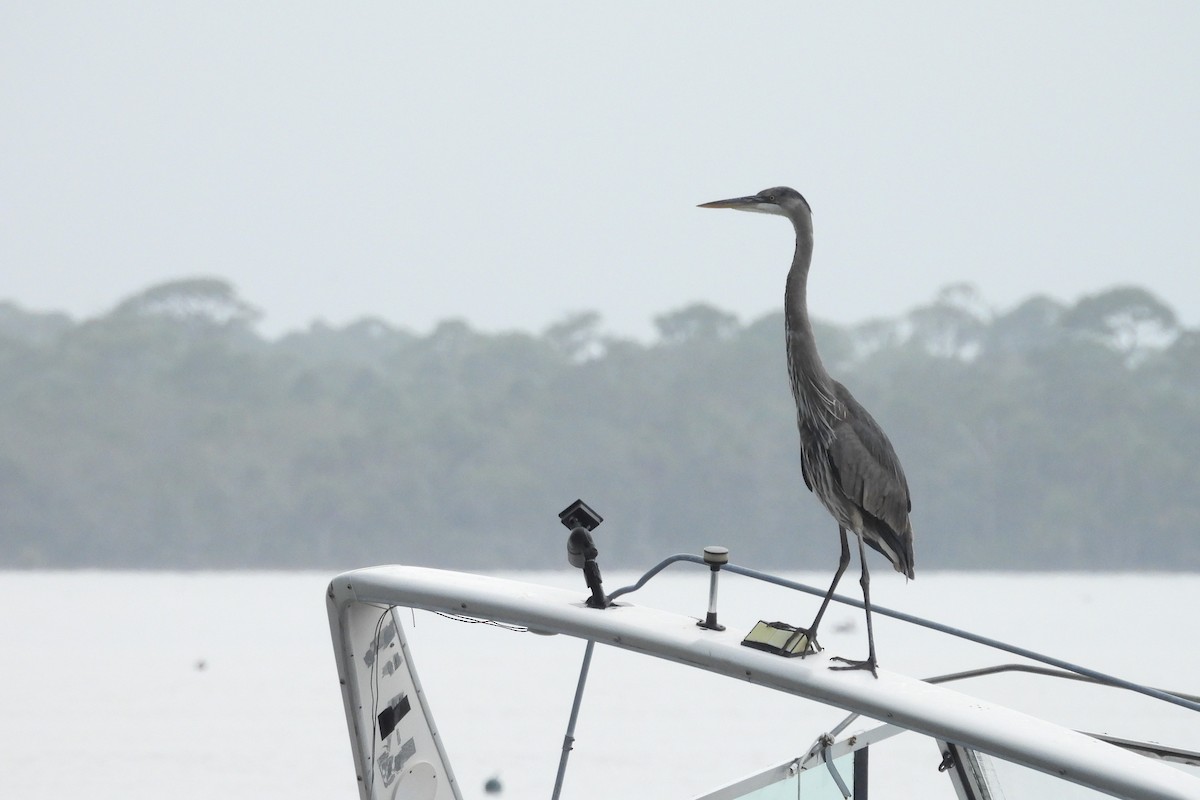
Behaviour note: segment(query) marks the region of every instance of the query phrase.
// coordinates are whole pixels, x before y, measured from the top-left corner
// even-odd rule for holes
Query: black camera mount
[[[579,498],[559,514],[560,522],[570,530],[567,545],[568,560],[571,565],[583,570],[586,583],[591,592],[586,604],[593,608],[607,608],[610,604],[602,588],[602,581],[599,567],[597,562],[598,550],[590,533],[604,521],[599,515]]]

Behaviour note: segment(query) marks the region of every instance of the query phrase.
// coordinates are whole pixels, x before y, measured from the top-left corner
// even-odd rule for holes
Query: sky
[[[814,208],[816,246],[808,299],[814,317],[844,324],[897,315],[929,301],[948,283],[970,282],[997,311],[1040,292],[1067,302],[1121,283],[1145,286],[1169,303],[1189,326],[1200,323],[1200,4],[1181,2],[631,3],[0,2],[0,300],[92,318],[155,283],[196,276],[222,276],[265,315],[259,329],[270,334],[374,316],[421,333],[452,317],[485,331],[542,329],[576,311],[598,310],[610,334],[649,337],[655,315],[702,300],[749,321],[779,308],[792,245],[791,227],[779,218],[694,208],[698,204],[782,184],[797,187]]]

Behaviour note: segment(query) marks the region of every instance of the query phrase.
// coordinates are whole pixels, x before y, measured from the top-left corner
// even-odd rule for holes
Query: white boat
[[[722,568],[789,586],[790,582],[697,556],[675,556],[649,572],[640,583],[606,596],[598,589],[573,591],[496,577],[409,566],[381,566],[347,572],[334,578],[328,589],[327,605],[360,796],[363,800],[463,800],[430,706],[438,702],[423,692],[399,609],[416,609],[522,627],[539,634],[575,637],[587,643],[554,793],[562,786],[594,644],[604,645],[747,682],[844,710],[848,716],[831,729],[811,731],[812,746],[790,758],[701,794],[696,800],[775,800],[779,798],[868,798],[871,786],[896,779],[873,769],[868,754],[889,746],[891,737],[909,731],[927,738],[943,757],[939,770],[957,798],[973,800],[1007,797],[991,765],[996,760],[1038,772],[1042,780],[1033,794],[1007,795],[1009,800],[1030,796],[1047,798],[1108,796],[1154,800],[1200,800],[1200,753],[1165,744],[1090,735],[976,697],[948,685],[961,675],[926,681],[880,669],[877,679],[865,672],[833,672],[825,652],[796,658],[745,644],[751,629],[723,629],[716,619],[716,584]],[[704,564],[711,582],[710,607],[693,616],[641,606],[632,601],[633,591],[668,564],[683,561]],[[1064,666],[1095,682],[1120,684],[1112,691],[1137,691],[1198,713],[1198,699],[1130,684],[988,640],[1010,651],[1051,663],[1055,674]]]

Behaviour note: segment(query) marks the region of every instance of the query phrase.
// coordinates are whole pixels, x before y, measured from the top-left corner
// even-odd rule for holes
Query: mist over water
[[[220,573],[0,572],[0,592],[8,600],[0,611],[0,797],[85,795],[91,798],[352,798],[357,794],[323,600],[330,573]],[[689,797],[801,753],[843,714],[735,682],[602,647],[596,651],[564,792],[567,798]],[[1200,608],[1200,575],[993,573],[923,573],[913,582],[882,573],[871,584],[875,603],[963,627],[1139,682],[1195,694],[1200,648],[1181,609]],[[549,797],[583,647],[578,639],[536,636],[403,611],[399,615],[465,797],[483,797],[483,782],[499,775],[508,798]],[[1082,729],[1200,749],[1197,715],[1130,695],[1024,677],[982,679],[963,690]],[[1015,659],[876,617],[881,667],[923,677]],[[720,593],[722,622],[747,628],[759,618],[807,622],[818,601],[727,574]],[[895,740],[896,759],[887,763],[881,746],[872,751],[872,765],[900,769],[904,780],[871,796],[906,797],[914,785],[938,785],[937,754],[921,740]],[[629,599],[699,616],[704,610],[706,579],[693,571],[667,572]],[[834,606],[823,643],[831,653],[859,657],[866,651],[861,611]],[[578,572],[511,575],[532,582],[583,587]],[[605,574],[609,589],[632,582],[634,574]],[[796,580],[824,586],[828,573],[803,573]],[[842,590],[853,597],[858,586],[850,579]]]

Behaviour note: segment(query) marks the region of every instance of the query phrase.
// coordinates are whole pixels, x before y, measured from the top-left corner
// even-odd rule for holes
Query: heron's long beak
[[[765,202],[761,197],[756,195],[709,202],[697,206],[700,208],[724,208],[743,209],[756,206]]]

